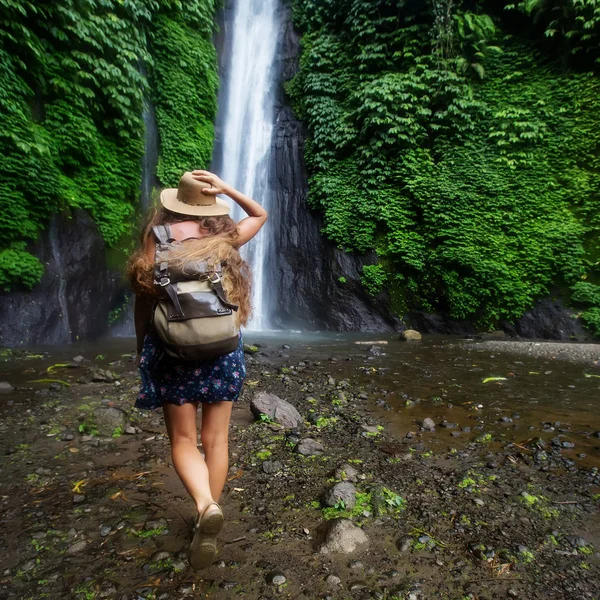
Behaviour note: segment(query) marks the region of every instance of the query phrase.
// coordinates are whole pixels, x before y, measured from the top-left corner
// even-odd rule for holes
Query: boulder
[[[334,507],[341,501],[344,503],[345,508],[351,510],[356,505],[356,495],[357,489],[352,483],[345,481],[336,484],[325,493],[323,497],[323,501],[327,506]]]
[[[123,433],[128,424],[127,414],[121,409],[114,407],[100,407],[94,410],[92,420],[100,436],[109,437],[119,428]]]
[[[369,541],[365,532],[351,521],[347,519],[333,519],[327,523],[327,528],[324,541],[320,546],[318,551],[322,554],[338,553],[347,554],[354,552],[357,548],[367,545]]]
[[[250,408],[255,418],[259,419],[261,414],[265,414],[278,423],[287,428],[295,428],[301,426],[303,422],[302,416],[293,405],[273,394],[265,392],[258,392],[252,400]]]
[[[324,446],[319,442],[311,438],[307,438],[300,440],[294,450],[298,453],[305,456],[322,455],[325,451]]]
[[[358,478],[359,474],[357,470],[353,466],[349,464],[344,464],[335,471],[334,477],[342,481],[347,481],[356,482]]]
[[[420,341],[422,338],[421,333],[415,330],[408,329],[408,330],[403,331],[400,335],[400,339],[406,341]]]

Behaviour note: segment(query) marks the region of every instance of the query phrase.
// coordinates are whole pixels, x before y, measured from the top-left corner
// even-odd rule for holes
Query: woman
[[[154,257],[157,241],[151,227],[169,224],[172,238],[181,243],[177,252],[177,261],[212,259],[223,264],[223,283],[229,302],[240,306],[237,312],[239,325],[244,325],[250,316],[250,286],[248,265],[240,258],[238,249],[257,234],[267,220],[267,212],[255,201],[239,192],[210,172],[199,170],[183,174],[177,189],[165,189],[161,194],[161,206],[142,235],[142,246],[131,259],[130,278],[136,294],[135,319],[137,346],[142,383],[135,407],[150,409],[162,407],[171,446],[173,464],[178,475],[194,502],[198,513],[189,554],[191,566],[197,570],[213,563],[216,553],[216,537],[223,524],[223,514],[218,504],[228,473],[228,430],[233,401],[237,400],[246,375],[241,334],[238,347],[235,351],[215,359],[192,363],[180,361],[166,354],[161,340],[152,328],[152,310],[160,288],[153,281]],[[216,194],[226,194],[249,215],[236,224],[228,215],[230,206]],[[205,457],[197,449],[196,416],[199,402],[202,404],[201,439]]]

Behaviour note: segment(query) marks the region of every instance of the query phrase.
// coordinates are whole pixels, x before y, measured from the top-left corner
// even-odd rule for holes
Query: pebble
[[[234,581],[222,581],[219,585],[220,588],[226,590],[232,589],[238,586],[238,582]]]
[[[485,503],[482,499],[478,498],[475,498],[474,501],[475,504],[479,506],[484,506],[485,504]]]
[[[88,543],[84,540],[80,540],[68,548],[66,551],[67,554],[76,554],[82,551],[86,548],[87,544]]]
[[[110,533],[112,531],[112,527],[108,525],[102,525],[100,529],[100,533],[101,537],[107,537]]]
[[[566,449],[570,449],[575,448],[575,444],[571,442],[567,441],[563,441],[565,442],[562,442],[562,447]]]
[[[339,586],[341,582],[341,578],[337,577],[336,575],[330,574],[325,578],[325,582],[331,587],[335,587]]]
[[[353,560],[349,562],[348,567],[351,569],[362,569],[364,568],[364,564],[359,560]]]
[[[12,385],[8,382],[4,381],[0,383],[0,393],[6,394],[12,392],[14,389]]]
[[[458,427],[459,426],[458,423],[456,423],[445,421],[441,421],[443,422],[439,425],[442,427],[448,429],[454,429]]]
[[[409,538],[404,538],[401,543],[400,546],[400,550],[401,552],[405,552],[409,550],[410,549],[412,544],[412,540]]]
[[[263,472],[267,474],[274,474],[283,470],[283,464],[278,461],[264,461],[262,465]]]
[[[508,597],[511,598],[519,598],[519,593],[515,590],[513,588],[509,588],[507,592]]]
[[[85,502],[86,498],[86,496],[82,494],[75,494],[72,500],[74,504],[77,504]]]
[[[286,578],[283,574],[279,573],[275,573],[270,575],[267,579],[270,584],[274,586],[280,586],[286,583],[287,579]]]

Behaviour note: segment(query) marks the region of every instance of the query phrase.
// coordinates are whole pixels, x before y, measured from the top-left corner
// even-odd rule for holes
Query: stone
[[[127,414],[121,409],[114,407],[99,407],[93,411],[92,420],[100,436],[111,437],[116,429],[124,430],[128,423]]]
[[[267,578],[267,582],[275,586],[280,586],[286,583],[287,579],[286,578],[283,574],[279,573],[271,573]]]
[[[293,405],[273,394],[265,392],[258,392],[252,400],[250,408],[254,417],[258,420],[261,414],[265,414],[278,423],[287,428],[294,428],[299,427],[304,423],[301,415]]]
[[[80,540],[71,546],[66,550],[66,553],[71,555],[76,554],[77,554],[85,549],[88,543],[84,540]]]
[[[455,429],[459,427],[458,423],[454,423],[446,421],[442,421],[440,424],[441,427],[448,429]]]
[[[278,461],[263,461],[262,466],[263,472],[267,474],[274,474],[283,470],[283,464]]]
[[[562,447],[566,449],[570,449],[575,448],[575,444],[571,442],[567,441],[563,441],[565,442],[562,442]]]
[[[359,474],[357,470],[353,466],[349,464],[344,464],[335,471],[334,477],[339,480],[344,481],[348,481],[355,482],[357,479]]]
[[[72,500],[74,504],[77,504],[85,502],[86,498],[86,496],[82,494],[75,494]]]
[[[415,341],[419,341],[423,338],[422,337],[421,333],[415,330],[407,329],[400,334],[400,338],[401,340],[410,342]]]
[[[336,484],[323,495],[323,502],[328,506],[333,507],[339,504],[340,501],[343,502],[346,509],[353,509],[356,503],[356,495],[357,489],[352,483],[345,481]]]
[[[353,552],[358,548],[366,545],[370,542],[365,532],[351,521],[347,519],[333,519],[327,523],[327,529],[324,542],[319,548],[319,553],[324,554],[337,553],[348,554]]]
[[[338,587],[341,583],[341,578],[335,575],[331,574],[325,578],[325,582],[328,586],[333,587]]]
[[[429,431],[434,431],[435,429],[435,424],[433,420],[431,418],[427,417],[420,422],[421,427],[426,430]]]
[[[244,343],[243,348],[244,353],[247,354],[253,355],[258,353],[259,352],[259,348],[257,346]]]
[[[159,518],[161,519],[151,520],[147,521],[144,525],[144,530],[153,530],[162,529],[165,534],[168,530],[168,522],[163,518]]]
[[[294,450],[298,453],[305,456],[320,455],[324,453],[325,449],[323,445],[319,442],[311,438],[304,438],[298,442]]]
[[[72,362],[78,365],[82,364],[83,363],[85,359],[83,356],[79,355],[76,355],[72,360]]]
[[[157,551],[152,555],[150,559],[150,563],[159,563],[159,562],[167,560],[171,558],[171,553],[166,551]]]
[[[14,389],[12,385],[8,382],[4,381],[0,383],[0,394],[6,394],[12,392]]]
[[[382,353],[382,348],[379,346],[374,345],[369,348],[369,352],[373,355],[376,356],[380,356]]]
[[[112,529],[112,527],[108,525],[102,525],[100,529],[100,536],[103,537],[107,537],[110,533]]]

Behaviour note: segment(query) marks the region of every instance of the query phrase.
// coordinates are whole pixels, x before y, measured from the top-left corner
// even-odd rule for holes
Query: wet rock
[[[86,498],[86,496],[82,494],[75,494],[72,500],[74,504],[77,504],[85,502]]]
[[[111,437],[115,431],[119,429],[123,431],[128,422],[127,415],[123,410],[115,407],[99,407],[93,411],[92,419],[100,436]]]
[[[283,344],[282,347],[282,349],[286,350],[290,350],[291,348],[292,347],[288,344]]]
[[[344,464],[335,471],[334,477],[339,480],[344,481],[349,481],[353,482],[357,481],[359,473],[352,465],[348,464]]]
[[[499,418],[499,421],[505,423],[513,423],[513,419],[509,417],[504,416]]]
[[[294,450],[298,453],[305,456],[320,455],[324,453],[325,449],[323,445],[319,442],[311,438],[306,438],[299,441]]]
[[[367,438],[379,435],[381,433],[380,429],[376,426],[364,424],[362,424],[361,427],[362,431],[361,435]]]
[[[78,355],[72,359],[72,362],[78,365],[82,364],[85,360],[84,356]]]
[[[267,581],[270,585],[279,586],[285,584],[287,580],[285,576],[281,573],[275,572],[276,573],[272,573],[267,576]]]
[[[5,382],[0,382],[0,394],[6,394],[12,392],[14,389],[12,385],[8,382],[4,381]]]
[[[103,537],[107,537],[110,533],[112,531],[112,527],[108,525],[102,525],[100,529],[100,536]]]
[[[455,429],[459,427],[458,423],[454,423],[446,421],[442,421],[440,424],[441,427],[448,429]]]
[[[72,555],[77,554],[84,550],[87,546],[87,542],[84,540],[80,540],[68,548],[66,551],[67,554]]]
[[[168,530],[168,522],[163,518],[159,518],[161,519],[151,520],[147,521],[144,525],[144,530],[153,530],[162,529],[165,534]]]
[[[420,421],[420,424],[422,428],[428,431],[435,431],[435,424],[433,420],[428,417]]]
[[[373,355],[376,356],[380,356],[382,353],[382,348],[379,346],[374,345],[369,348],[369,352]]]
[[[220,588],[225,590],[229,590],[234,588],[239,585],[238,582],[234,581],[222,581],[219,585]]]
[[[341,578],[337,577],[336,575],[330,574],[325,578],[325,582],[328,586],[333,587],[338,587],[341,583]]]
[[[353,560],[348,563],[348,567],[351,569],[364,569],[364,565],[361,561],[357,560]]]
[[[414,330],[409,329],[404,331],[400,334],[400,339],[404,341],[412,342],[415,341],[420,341],[422,338],[421,333],[415,330]]]
[[[259,419],[261,414],[266,414],[275,421],[287,428],[291,428],[300,427],[303,422],[302,416],[293,405],[273,394],[265,392],[258,392],[252,400],[250,408],[255,418]]]
[[[72,433],[65,433],[61,436],[60,440],[63,441],[72,441],[74,438],[74,434]]]
[[[398,540],[397,544],[398,548],[401,552],[404,552],[409,551],[412,545],[412,541],[410,537],[406,537],[399,540]]]
[[[571,442],[567,441],[563,441],[565,442],[562,442],[562,447],[566,449],[571,449],[575,448],[575,444]]]
[[[279,472],[283,470],[283,464],[278,461],[264,461],[262,465],[263,472],[267,474],[273,474]]]
[[[356,503],[356,495],[357,489],[352,483],[345,481],[336,484],[324,494],[323,501],[327,506],[334,507],[341,501],[343,502],[346,509],[352,509]]]
[[[153,554],[150,559],[150,563],[159,563],[159,562],[167,560],[171,558],[171,553],[166,551],[158,551]]]
[[[255,345],[252,345],[244,343],[243,348],[244,353],[247,354],[253,355],[258,353],[259,351],[259,347]]]
[[[24,572],[28,572],[34,569],[36,565],[36,564],[35,560],[29,560],[19,566],[19,570],[23,571]]]
[[[587,546],[588,546],[588,542],[583,538],[578,536],[566,536],[567,541],[575,548],[583,548]]]
[[[327,522],[327,529],[325,537],[325,542],[320,546],[319,551],[322,554],[337,553],[342,553],[346,554],[354,552],[358,548],[367,545],[369,541],[365,532],[349,520],[345,519],[335,519]]]

